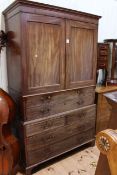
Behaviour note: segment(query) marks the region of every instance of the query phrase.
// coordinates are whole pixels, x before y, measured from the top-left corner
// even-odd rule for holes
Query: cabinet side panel
[[[18,92],[22,91],[21,90],[21,38],[20,34],[21,30],[20,18],[20,14],[19,13],[15,15],[8,19],[6,18],[6,30],[8,33],[8,39],[7,56],[7,63],[8,79],[8,85],[9,89],[13,89]]]

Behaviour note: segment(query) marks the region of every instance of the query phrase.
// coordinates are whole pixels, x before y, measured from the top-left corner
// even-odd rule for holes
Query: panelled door
[[[25,61],[26,69],[26,74],[24,78],[24,83],[26,87],[24,88],[28,89],[28,92],[45,92],[49,91],[60,90],[64,88],[64,83],[65,71],[64,73],[65,67],[64,69],[65,63],[65,21],[59,18],[40,15],[26,14],[23,17],[24,23],[24,27],[23,29],[26,35],[26,41],[27,45],[25,45],[26,51],[26,63]],[[26,83],[25,81],[26,78]]]
[[[93,85],[95,84],[96,68],[96,57],[97,44],[96,46],[97,40],[97,26],[93,24],[86,23],[68,20],[67,22],[66,20],[66,87],[69,88],[75,88],[81,86]]]

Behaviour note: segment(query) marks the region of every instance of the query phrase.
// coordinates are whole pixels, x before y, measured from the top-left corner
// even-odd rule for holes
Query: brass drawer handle
[[[46,109],[41,109],[40,112],[41,114],[45,114],[49,112],[51,110],[48,108],[44,108]]]
[[[77,103],[78,105],[82,105],[84,103],[83,99],[80,99]]]
[[[49,101],[51,100],[51,96],[49,94],[47,97],[46,95],[46,100]]]
[[[51,100],[51,96],[50,95],[48,96],[43,97],[45,96],[43,96],[39,99],[42,101]]]

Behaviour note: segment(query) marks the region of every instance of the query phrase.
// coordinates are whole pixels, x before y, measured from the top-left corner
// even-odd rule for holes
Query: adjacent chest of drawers
[[[105,87],[96,87],[96,96],[97,112],[96,127],[96,133],[97,133],[103,130],[108,129],[109,124],[110,120],[111,109],[111,105],[107,102],[107,100],[105,96],[105,94],[110,92],[117,91],[117,86],[109,86]]]
[[[26,174],[30,174],[33,167],[52,158],[62,154],[79,146],[94,140],[95,132],[95,124],[96,108],[94,103],[95,89],[97,46],[97,38],[98,16],[66,9],[29,1],[17,0],[4,11],[6,23],[6,29],[9,34],[9,46],[7,50],[8,77],[9,93],[15,100],[17,104],[18,122],[17,120],[19,130],[21,143],[21,148],[24,158],[22,158],[26,170]]]
[[[97,62],[97,69],[104,69],[108,70],[109,55],[109,44],[107,43],[98,43],[98,47]]]

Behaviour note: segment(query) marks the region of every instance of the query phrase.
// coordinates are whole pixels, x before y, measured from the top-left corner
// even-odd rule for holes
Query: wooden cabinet
[[[96,90],[96,97],[97,97],[96,99],[97,103],[96,101],[97,105],[97,113],[96,128],[96,133],[97,133],[103,130],[108,129],[110,118],[111,111],[111,107],[109,103],[107,101],[106,96],[105,98],[104,94],[110,92],[115,91],[117,90],[117,86],[108,86],[106,87],[97,87]]]
[[[33,168],[41,163],[53,158],[86,143],[93,141],[95,134],[95,126],[96,108],[94,104],[95,90],[96,64],[97,50],[96,52],[97,42],[97,29],[99,16],[89,14],[68,9],[61,8],[34,2],[28,1],[17,0],[4,11],[6,25],[6,29],[9,35],[9,44],[7,50],[8,79],[9,93],[15,100],[17,104],[18,126],[21,143],[21,149],[24,156],[23,160],[26,170],[26,174],[30,174],[32,169]]]
[[[108,67],[109,53],[109,44],[107,43],[98,43],[98,47],[97,60],[97,69],[106,69],[108,72]]]
[[[108,75],[108,79],[110,80],[110,84],[112,84],[117,85],[117,39],[106,39],[103,41],[107,44],[109,44],[109,58],[108,62],[109,60]],[[114,79],[115,81],[114,83],[113,81]],[[112,83],[111,81],[112,80]]]

